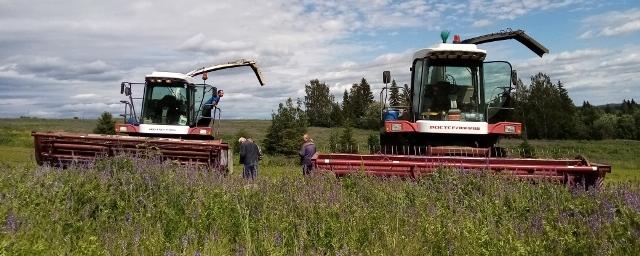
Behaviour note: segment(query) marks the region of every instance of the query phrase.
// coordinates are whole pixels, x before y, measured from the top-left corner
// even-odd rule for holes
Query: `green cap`
[[[450,33],[451,32],[447,30],[443,30],[440,35],[443,43],[446,43],[447,40]]]

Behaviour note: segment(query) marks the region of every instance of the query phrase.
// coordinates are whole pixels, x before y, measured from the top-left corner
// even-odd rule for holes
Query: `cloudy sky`
[[[446,29],[465,38],[499,31],[507,28],[522,29],[550,49],[550,54],[540,58],[515,41],[481,45],[488,51],[488,60],[509,60],[525,82],[532,73],[543,72],[564,83],[576,105],[587,99],[596,105],[634,98],[640,101],[640,3],[636,0],[620,1],[566,0],[422,0],[402,1],[380,0],[280,0],[258,1],[245,0],[223,1],[168,0],[150,1],[119,0],[101,1],[75,0],[0,0],[0,117],[32,116],[96,118],[101,111],[121,112],[119,85],[121,81],[143,81],[144,75],[154,71],[187,72],[195,68],[240,59],[255,59],[263,70],[268,85],[260,87],[249,69],[211,73],[210,81],[227,92],[222,102],[223,118],[268,118],[278,103],[289,97],[303,97],[305,82],[317,78],[329,84],[339,100],[345,88],[364,77],[379,90],[383,70],[391,70],[393,78],[403,83],[408,82],[411,57],[414,51],[438,43],[440,31]]]

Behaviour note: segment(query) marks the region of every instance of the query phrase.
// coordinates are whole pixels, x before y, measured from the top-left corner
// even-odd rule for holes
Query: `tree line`
[[[541,72],[531,77],[530,84],[526,86],[522,81],[518,81],[511,95],[511,105],[514,109],[511,113],[512,119],[523,123],[525,136],[531,139],[585,139],[589,140],[610,139],[629,139],[640,140],[640,108],[634,99],[624,101],[620,104],[608,104],[601,106],[595,106],[586,101],[580,106],[576,106],[568,96],[568,92],[561,81],[553,82],[549,76]]]
[[[265,152],[272,154],[295,154],[300,144],[300,135],[306,132],[307,126],[335,128],[333,127],[342,127],[342,133],[332,130],[329,143],[332,151],[356,153],[356,144],[352,134],[352,128],[371,129],[379,129],[381,122],[381,114],[382,104],[374,100],[374,96],[370,85],[364,77],[359,83],[355,83],[343,93],[342,102],[336,101],[335,96],[331,94],[329,86],[315,78],[305,85],[305,97],[294,102],[291,98],[280,104],[276,112],[272,114],[272,124],[269,128],[264,142],[265,146]],[[401,95],[396,88],[393,98],[399,104]],[[372,137],[370,140],[376,141]]]

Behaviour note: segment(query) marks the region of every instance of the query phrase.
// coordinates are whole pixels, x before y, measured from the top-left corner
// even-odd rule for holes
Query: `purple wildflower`
[[[10,211],[7,215],[6,221],[5,224],[5,229],[10,231],[12,232],[16,232],[18,229],[20,225],[20,222],[16,217],[14,213]]]
[[[281,232],[276,232],[274,236],[274,242],[276,246],[277,247],[283,246],[282,245],[282,237]]]
[[[623,193],[623,197],[625,202],[630,208],[634,210],[638,213],[640,213],[640,194],[625,190]]]

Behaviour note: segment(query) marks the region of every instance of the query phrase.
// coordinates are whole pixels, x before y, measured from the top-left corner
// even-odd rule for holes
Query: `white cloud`
[[[639,15],[638,19],[623,23],[622,25],[614,27],[605,27],[601,32],[602,35],[607,36],[611,36],[628,34],[640,30],[640,17]]]
[[[527,13],[578,5],[580,1],[476,0],[455,3],[445,0],[420,1],[360,0],[330,1],[323,0],[221,1],[133,1],[118,0],[97,2],[93,1],[71,0],[60,3],[42,0],[30,1],[0,1],[0,81],[0,100],[11,98],[0,110],[0,116],[36,113],[64,116],[87,114],[96,116],[104,110],[118,111],[117,103],[122,97],[119,93],[119,81],[142,81],[144,75],[154,70],[186,72],[195,68],[242,58],[255,59],[262,68],[268,84],[260,88],[249,70],[226,71],[210,75],[210,82],[228,92],[221,104],[224,118],[268,118],[277,104],[288,97],[303,97],[305,83],[316,78],[327,82],[337,99],[341,99],[343,90],[364,77],[376,88],[380,88],[382,70],[390,70],[400,84],[408,83],[410,59],[413,49],[392,49],[364,39],[365,35],[391,35],[398,40],[407,40],[397,33],[405,28],[427,31],[454,24],[459,27],[488,26],[491,22],[514,19]],[[27,104],[38,101],[36,107]]]
[[[516,61],[514,65],[523,81],[527,83],[528,77],[538,72],[542,72],[550,75],[551,79],[562,81],[572,97],[578,104],[584,100],[590,101],[597,104],[601,104],[621,101],[622,99],[639,98],[640,94],[635,90],[631,90],[632,93],[624,93],[624,90],[636,88],[640,82],[640,77],[637,72],[640,68],[640,47],[628,45],[619,49],[584,49],[557,53],[548,55],[542,58],[534,58],[522,61]]]
[[[247,50],[253,47],[253,44],[247,42],[239,41],[235,41],[227,42],[219,40],[214,39],[206,40],[205,34],[198,33],[181,44],[178,48],[180,50],[202,51],[207,52],[217,52],[230,51]]]
[[[582,22],[586,30],[578,37],[582,39],[587,39],[595,37],[610,36],[617,36],[626,35],[640,31],[640,9],[636,8],[624,11],[611,11],[585,18]]]
[[[95,98],[97,95],[93,93],[87,93],[85,94],[77,94],[72,96],[72,98],[78,99],[82,99]]]
[[[471,0],[469,3],[469,12],[474,15],[479,13],[482,17],[475,17],[481,19],[485,17],[489,17],[501,20],[512,20],[520,16],[533,12],[567,7],[569,6],[581,4],[582,0],[562,0],[558,1],[554,0]]]
[[[486,19],[481,19],[473,22],[472,25],[474,27],[485,27],[490,25],[493,23],[490,20]]]
[[[122,74],[113,66],[99,59],[94,60],[90,59],[79,61],[70,61],[59,57],[35,56],[16,55],[4,60],[10,63],[0,67],[0,71],[14,71],[20,74],[31,75],[51,78],[59,80],[75,80],[98,81],[120,79]]]

